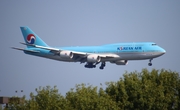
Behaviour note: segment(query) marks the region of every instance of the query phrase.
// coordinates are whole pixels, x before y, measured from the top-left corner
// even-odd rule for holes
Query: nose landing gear
[[[154,59],[150,59],[148,65],[148,66],[152,66],[152,65],[151,61]]]

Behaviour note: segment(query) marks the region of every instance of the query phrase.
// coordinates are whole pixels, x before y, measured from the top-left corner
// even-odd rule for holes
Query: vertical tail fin
[[[33,44],[41,46],[47,46],[45,47],[49,46],[36,34],[28,27],[20,27],[24,38],[25,42],[29,44]],[[29,46],[27,45],[28,48],[32,46]]]

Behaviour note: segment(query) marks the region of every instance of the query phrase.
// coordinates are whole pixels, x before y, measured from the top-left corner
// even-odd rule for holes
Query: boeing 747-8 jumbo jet
[[[148,65],[152,67],[152,65],[151,61],[155,58],[165,54],[166,51],[164,49],[160,47],[156,44],[152,42],[140,42],[134,43],[136,42],[130,43],[121,43],[109,44],[98,46],[92,46],[72,47],[53,47],[49,46],[36,34],[28,27],[20,27],[23,35],[24,37],[25,43],[20,43],[27,46],[28,47],[24,49],[20,48],[12,47],[14,49],[20,50],[27,54],[42,57],[56,60],[60,61],[71,62],[75,62],[86,63],[85,66],[87,68],[95,68],[97,64],[101,63],[100,67],[98,68],[103,69],[105,68],[106,62],[109,62],[118,65],[127,65],[129,60],[142,60],[149,59],[149,61]]]

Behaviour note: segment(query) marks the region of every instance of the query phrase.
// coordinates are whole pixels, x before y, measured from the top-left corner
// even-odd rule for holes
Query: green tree
[[[64,97],[62,96],[58,93],[58,90],[55,85],[54,88],[49,87],[51,86],[47,86],[45,87],[40,87],[37,89],[36,87],[36,91],[37,95],[35,95],[32,93],[30,93],[30,99],[28,100],[24,100],[24,101],[20,103],[15,101],[11,102],[9,108],[15,110],[13,109],[18,110],[64,110],[62,109],[61,108],[62,101]]]
[[[28,108],[32,109],[33,110],[37,110],[35,109],[40,110],[61,110],[61,100],[63,100],[63,96],[58,93],[58,90],[55,85],[54,88],[49,87],[51,86],[47,86],[45,87],[39,87],[39,89],[36,89],[37,95],[35,95],[32,93],[30,94],[31,100],[29,100],[27,104]]]
[[[22,97],[11,97],[9,100],[8,106],[5,107],[5,110],[25,110],[25,103],[26,105],[25,101],[26,103],[25,96]]]
[[[0,105],[0,110],[3,110],[1,103]]]
[[[106,93],[115,101],[116,101],[120,109],[121,108],[126,109],[130,109],[145,110],[143,109],[149,110],[147,109],[162,110],[179,109],[180,104],[179,99],[180,99],[179,88],[180,81],[179,74],[175,72],[164,70],[163,69],[159,71],[154,69],[150,72],[146,69],[143,69],[142,72],[138,73],[138,72],[125,73],[123,78],[116,82],[111,82],[107,83]]]
[[[99,89],[99,93],[97,87],[90,86],[92,85],[86,87],[85,84],[80,84],[82,85],[76,85],[76,88],[74,92],[74,89],[71,89],[68,93],[67,91],[66,98],[67,102],[71,108],[71,110],[118,110],[118,106],[117,106],[116,102],[115,102],[106,94],[102,88]]]

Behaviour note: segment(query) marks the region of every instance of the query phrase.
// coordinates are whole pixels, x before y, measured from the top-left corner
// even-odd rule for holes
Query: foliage
[[[37,89],[36,87],[36,91],[37,95],[35,95],[32,93],[30,93],[30,100],[26,100],[20,103],[18,103],[14,102],[10,103],[10,107],[11,109],[20,110],[61,110],[61,105],[64,97],[62,96],[58,93],[58,90],[55,85],[54,88],[49,87],[51,86],[48,86],[44,87],[40,87]]]
[[[106,94],[102,88],[99,89],[99,92],[97,92],[97,87],[94,87],[90,86],[86,87],[85,84],[80,84],[82,85],[76,85],[76,90],[72,89],[68,92],[67,91],[66,98],[68,103],[71,108],[69,109],[74,110],[72,109],[79,110],[117,110],[118,108],[115,102]]]
[[[136,109],[145,110],[143,109],[149,110],[147,109],[161,110],[180,109],[180,93],[179,95],[180,89],[180,81],[179,74],[175,72],[164,70],[163,69],[159,71],[154,69],[150,73],[147,69],[143,69],[141,73],[135,72],[131,72],[130,74],[126,73],[122,76],[124,76],[123,80],[122,77],[119,81],[115,82],[111,82],[107,83],[106,93],[114,99],[120,108],[125,109]]]
[[[0,106],[0,110],[2,110],[3,109],[1,103]]]
[[[107,82],[106,84],[107,86],[104,91],[103,88],[94,87],[91,85],[79,84],[81,85],[76,85],[76,87],[67,92],[65,97],[58,93],[58,90],[55,85],[52,89],[50,86],[43,87],[39,87],[36,91],[36,95],[33,93],[30,94],[30,99],[26,101],[24,96],[19,103],[14,101],[9,104],[9,108],[13,110],[114,110],[127,109],[142,110],[146,109],[146,110],[150,109],[155,110],[175,110],[180,109],[180,78],[177,72],[168,71],[163,69],[161,70],[157,70],[153,69],[152,71],[148,71],[147,69],[143,69],[142,72],[137,72],[137,71],[129,73],[126,72],[123,76],[123,78],[121,78],[116,82]]]

